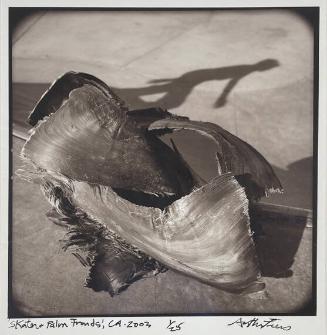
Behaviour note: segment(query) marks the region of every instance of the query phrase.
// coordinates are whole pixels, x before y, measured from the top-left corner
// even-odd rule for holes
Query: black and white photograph
[[[151,317],[228,317],[228,331],[251,326],[255,331],[266,327],[280,335],[297,327],[282,317],[295,316],[300,317],[321,315],[319,291],[324,256],[318,256],[318,232],[325,219],[318,220],[319,157],[318,134],[321,130],[319,101],[320,93],[319,40],[321,13],[319,6],[259,7],[109,7],[58,7],[50,6],[8,6],[8,108],[7,112],[8,142],[8,222],[0,222],[8,227],[8,260],[6,318],[22,321],[9,323],[9,328],[19,329],[24,319],[28,328],[37,318],[62,320],[64,329],[65,319],[91,318],[101,326],[110,317],[135,317],[132,326],[145,333],[151,331]],[[183,323],[169,319],[167,332],[183,331]]]

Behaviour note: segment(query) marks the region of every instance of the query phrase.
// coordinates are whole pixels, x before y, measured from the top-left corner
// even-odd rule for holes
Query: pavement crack
[[[205,23],[207,23],[211,20],[212,16],[209,12],[208,17],[206,17],[200,22],[193,26],[189,29],[186,29],[179,32],[179,33],[165,41],[159,45],[151,49],[127,62],[120,67],[119,70],[124,69],[129,66],[129,65],[146,56],[158,50],[168,43],[177,39],[181,36],[197,28]]]
[[[31,24],[27,26],[25,30],[24,30],[15,38],[13,38],[12,42],[12,46],[13,46],[35,25],[47,12],[48,11],[45,11],[41,13],[31,22]]]

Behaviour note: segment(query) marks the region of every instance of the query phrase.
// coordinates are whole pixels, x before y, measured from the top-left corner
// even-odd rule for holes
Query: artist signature
[[[244,328],[255,327],[260,329],[269,328],[278,329],[282,330],[287,331],[291,330],[291,326],[287,326],[279,324],[280,323],[277,322],[281,320],[277,318],[270,318],[262,320],[261,320],[257,317],[247,320],[243,320],[241,316],[240,318],[233,322],[227,325],[230,326],[239,326],[240,328]]]

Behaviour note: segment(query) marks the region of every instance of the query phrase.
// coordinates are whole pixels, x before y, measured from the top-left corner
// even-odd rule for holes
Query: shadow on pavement
[[[282,169],[278,167],[274,167],[275,172],[279,178],[283,186],[285,191],[282,197],[279,197],[284,199],[282,204],[291,206],[309,209],[312,209],[313,186],[313,169],[314,171],[313,157],[309,156],[293,162],[287,166],[287,169]],[[274,194],[270,199],[275,199],[276,197]]]
[[[239,81],[246,76],[257,71],[265,71],[273,68],[279,66],[278,60],[273,59],[266,59],[257,63],[248,65],[240,65],[224,67],[197,70],[188,72],[177,78],[159,79],[148,82],[155,85],[133,88],[112,88],[134,108],[139,108],[160,107],[164,109],[172,109],[178,107],[184,103],[188,95],[190,94],[194,87],[204,82],[215,80],[229,80],[226,86],[212,107],[219,108],[226,104],[228,95]],[[142,99],[142,96],[151,95],[153,94],[164,94],[164,96],[153,102],[147,102]]]
[[[254,64],[231,66],[197,70],[188,72],[177,78],[161,79],[153,80],[148,83],[153,85],[135,88],[122,88],[112,87],[115,92],[127,102],[132,109],[137,109],[153,107],[160,107],[164,109],[172,109],[178,107],[183,104],[188,96],[192,91],[194,87],[204,82],[215,80],[229,80],[226,86],[217,99],[213,107],[218,108],[226,104],[228,95],[239,81],[246,76],[257,71],[266,71],[279,66],[278,60],[273,59],[266,59]],[[27,116],[41,96],[47,90],[50,85],[49,83],[13,83],[13,119],[14,123],[28,128],[26,123]],[[154,94],[165,94],[154,102],[145,102],[142,97]]]
[[[292,266],[296,256],[301,258],[301,255],[297,255],[306,225],[307,221],[306,217],[292,217],[278,213],[273,215],[253,215],[251,218],[262,230],[260,235],[255,240],[261,271],[263,277],[284,278],[290,277],[293,275]]]

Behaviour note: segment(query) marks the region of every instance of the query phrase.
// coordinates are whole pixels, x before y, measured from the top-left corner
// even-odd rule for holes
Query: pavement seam
[[[43,11],[45,12],[39,14],[39,16],[35,18],[35,20],[25,29],[27,30],[23,30],[20,35],[15,38],[12,42],[12,46],[14,46],[28,31],[43,17],[47,12],[48,11]]]
[[[184,30],[183,30],[171,38],[165,41],[159,45],[147,51],[143,54],[134,58],[134,59],[127,62],[120,67],[119,70],[127,68],[129,65],[146,56],[158,50],[162,47],[170,42],[175,40],[179,38],[181,36],[197,28],[205,23],[207,23],[211,21],[212,15],[210,12],[207,17],[200,22],[188,29]]]

